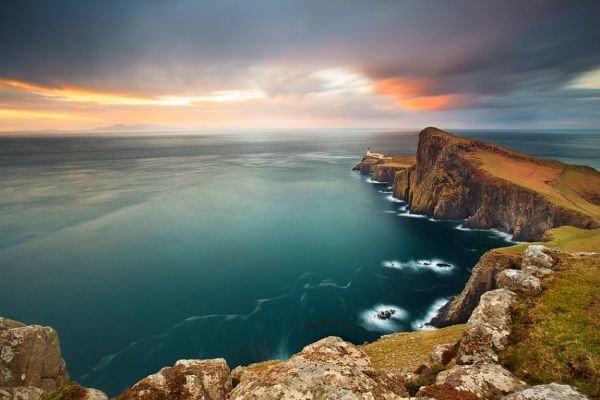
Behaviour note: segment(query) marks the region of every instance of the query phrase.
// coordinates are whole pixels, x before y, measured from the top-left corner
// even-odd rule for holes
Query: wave
[[[412,213],[404,207],[403,210],[407,210],[396,214],[401,217],[416,218],[427,218],[427,216],[422,214],[414,214]]]
[[[382,185],[383,184],[387,184],[387,182],[383,181],[379,181],[375,180],[370,177],[371,178],[366,179],[366,182],[374,184]]]
[[[478,228],[469,228],[464,226],[464,224],[460,224],[462,225],[458,225],[455,229],[463,231],[470,231],[489,232],[496,236],[504,239],[507,243],[516,244],[521,242],[513,240],[512,235],[512,234],[501,231],[495,228],[488,229]]]
[[[414,330],[435,330],[436,328],[428,323],[439,313],[439,312],[444,305],[450,300],[446,298],[441,298],[436,300],[435,300],[426,313],[422,318],[414,320],[411,325]]]
[[[395,198],[394,196],[390,194],[391,195],[386,196],[386,199],[392,202],[397,203],[404,203],[405,201]]]
[[[399,261],[395,260],[387,260],[382,262],[382,266],[386,268],[399,269],[397,270],[408,269],[415,271],[429,270],[438,273],[448,273],[455,269],[453,265],[443,260],[437,259],[433,259],[431,260],[412,260],[404,262]]]
[[[394,332],[401,328],[400,324],[398,322],[406,320],[409,315],[407,311],[400,307],[395,305],[378,304],[372,308],[364,311],[360,315],[360,324],[366,329],[370,331],[381,332]],[[394,313],[389,319],[381,319],[377,317],[378,312],[394,309]]]

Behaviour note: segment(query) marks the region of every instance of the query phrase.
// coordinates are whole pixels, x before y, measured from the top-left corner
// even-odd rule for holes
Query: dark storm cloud
[[[146,93],[185,93],[200,87],[207,90],[256,84],[273,95],[310,93],[317,84],[310,73],[323,68],[345,67],[360,72],[374,80],[406,79],[422,83],[419,96],[458,94],[471,96],[463,107],[508,107],[507,102],[514,101],[515,106],[525,98],[531,106],[546,93],[553,102],[553,93],[580,74],[600,66],[600,1],[511,0],[507,1],[406,1],[300,0],[296,1],[264,0],[159,1],[153,0],[105,1],[56,0],[22,1],[4,2],[0,10],[0,77],[21,80],[47,86],[73,86],[101,90]]]

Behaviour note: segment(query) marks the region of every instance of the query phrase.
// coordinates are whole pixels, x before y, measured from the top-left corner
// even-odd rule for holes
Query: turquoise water
[[[146,375],[181,358],[225,357],[231,367],[271,358],[285,358],[310,342],[332,334],[359,344],[393,331],[418,329],[444,300],[461,290],[479,256],[487,249],[510,244],[505,237],[492,232],[460,230],[460,221],[434,221],[405,214],[404,204],[392,201],[386,185],[369,183],[367,176],[350,171],[367,146],[387,153],[410,154],[416,150],[416,132],[377,132],[359,131],[279,132],[189,136],[119,137],[0,137],[0,315],[30,323],[47,324],[57,329],[71,378],[114,394]],[[596,133],[487,132],[478,136],[533,153],[599,166],[600,136]],[[382,321],[375,318],[377,309],[396,308],[393,319]],[[419,265],[419,261],[450,263],[452,268]]]

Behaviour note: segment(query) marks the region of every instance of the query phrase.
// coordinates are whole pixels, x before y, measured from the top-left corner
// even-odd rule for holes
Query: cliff
[[[398,198],[407,200],[411,212],[430,215],[437,219],[466,219],[465,227],[489,229],[494,228],[513,234],[514,240],[525,241],[541,240],[545,231],[551,228],[568,225],[589,229],[600,227],[600,172],[588,167],[567,165],[557,161],[536,158],[492,144],[456,136],[436,128],[427,128],[420,132],[415,166],[395,172],[394,193]]]
[[[415,162],[415,156],[387,156],[383,159],[381,158],[365,155],[362,159],[353,169],[361,172],[362,173],[368,173],[372,174],[372,179],[381,182],[386,182],[390,184],[394,183],[396,172],[405,170],[414,166]]]

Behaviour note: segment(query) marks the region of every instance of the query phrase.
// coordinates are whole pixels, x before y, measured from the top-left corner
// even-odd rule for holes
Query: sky
[[[510,0],[497,1],[303,0],[90,0],[21,0],[0,2],[0,131],[89,129],[115,124],[146,124],[182,128],[418,128],[431,125],[458,128],[600,128],[600,1]]]

